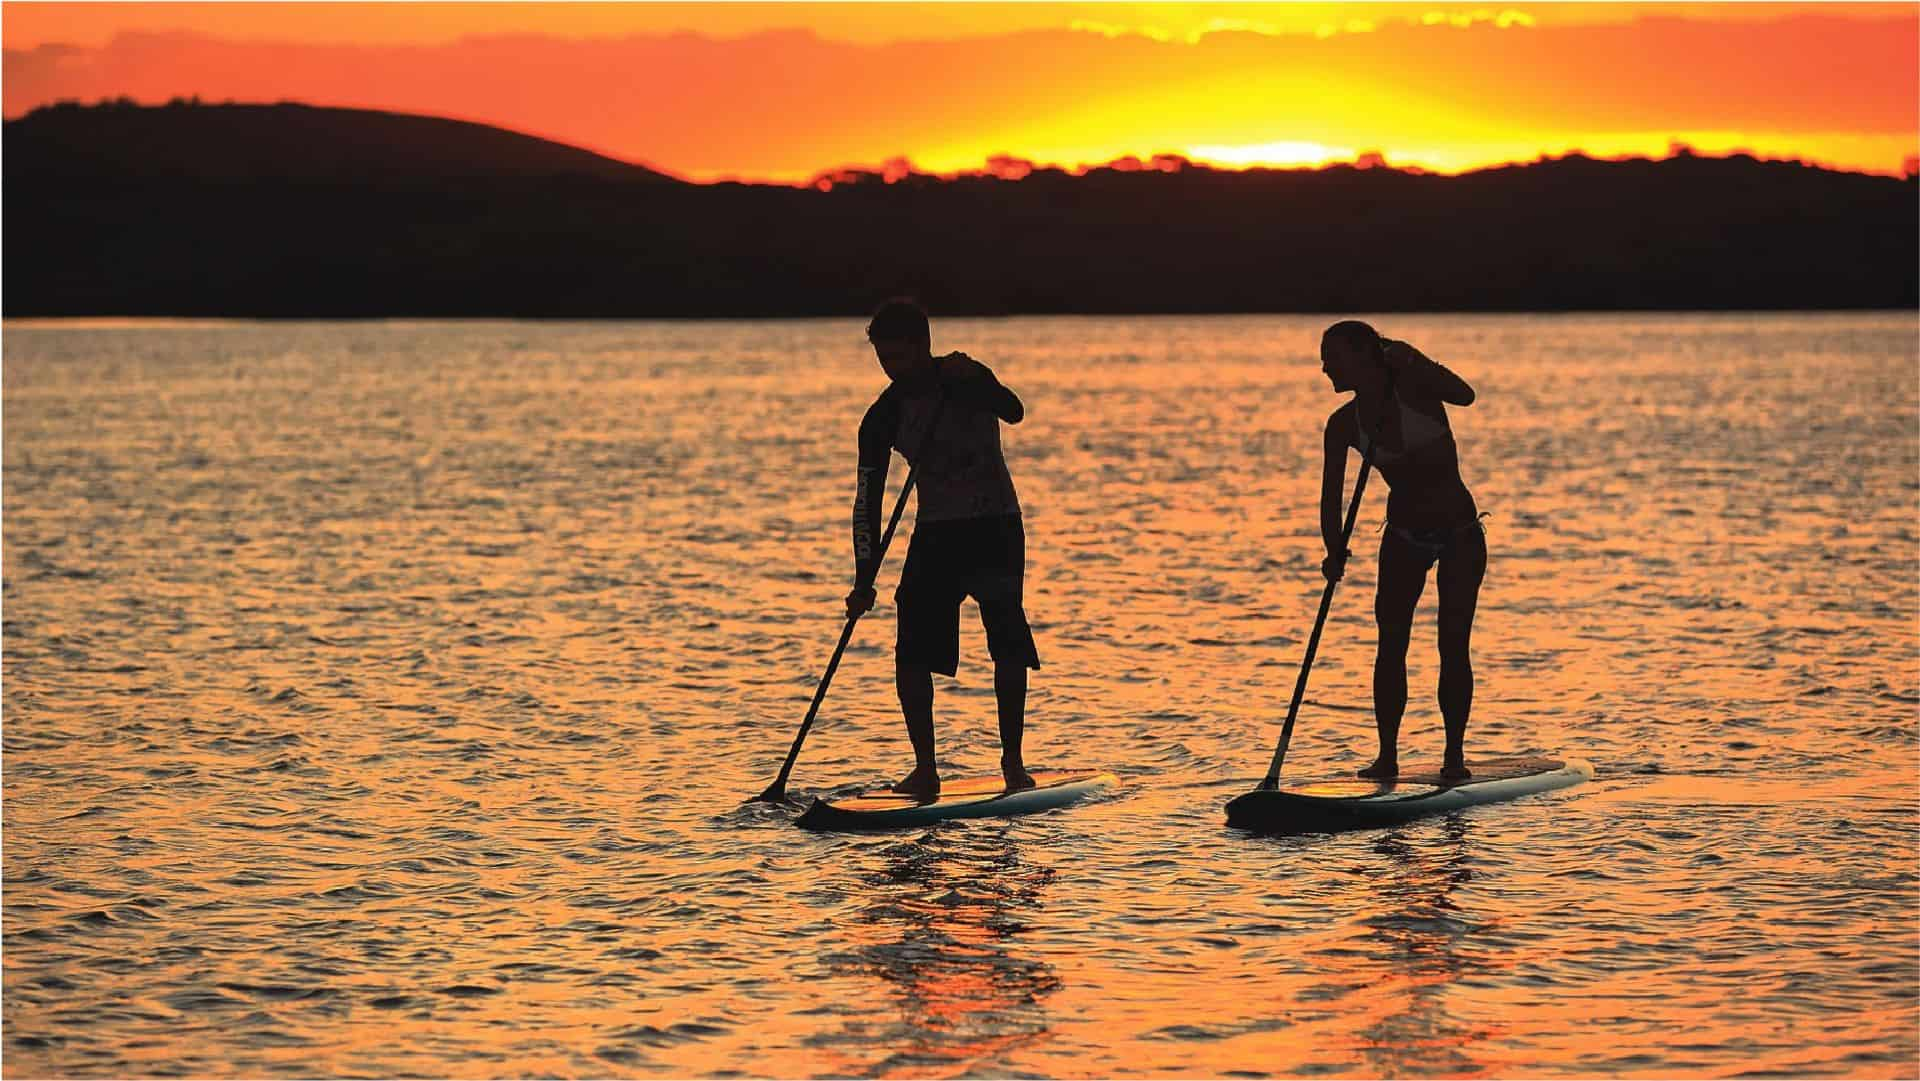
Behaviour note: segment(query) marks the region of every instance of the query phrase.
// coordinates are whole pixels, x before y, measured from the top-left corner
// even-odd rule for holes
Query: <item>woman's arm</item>
[[[1385,363],[1394,376],[1397,393],[1406,398],[1424,397],[1431,398],[1456,406],[1469,406],[1476,398],[1473,388],[1457,375],[1404,341],[1382,338],[1382,353]]]
[[[1342,509],[1347,451],[1349,443],[1345,433],[1348,424],[1358,422],[1349,420],[1344,416],[1351,407],[1344,407],[1328,417],[1324,439],[1324,458],[1320,505],[1321,530],[1327,556],[1322,565],[1323,573],[1329,581],[1338,581],[1343,575],[1347,555],[1342,536]]]

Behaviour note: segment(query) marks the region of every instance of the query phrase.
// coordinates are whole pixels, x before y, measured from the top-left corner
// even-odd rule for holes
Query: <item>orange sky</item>
[[[1712,153],[1736,148],[1895,173],[1920,147],[1920,9],[1912,5],[1517,4],[1474,8],[1429,4],[45,4],[4,4],[4,111],[9,118],[58,98],[290,100],[456,116],[555,138],[693,178],[804,179],[829,168],[904,156],[934,172],[973,168],[1001,153],[1072,166],[1165,151],[1225,164],[1316,164],[1378,149],[1391,161],[1451,171],[1581,148],[1595,154],[1664,154],[1673,139]]]

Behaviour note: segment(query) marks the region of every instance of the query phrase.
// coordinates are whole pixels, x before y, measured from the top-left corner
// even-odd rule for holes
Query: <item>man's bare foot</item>
[[[1398,769],[1396,758],[1378,757],[1374,763],[1356,772],[1358,777],[1369,779],[1382,780],[1389,780],[1397,777]]]
[[[1473,773],[1465,766],[1463,758],[1448,757],[1444,762],[1440,775],[1443,781],[1459,782],[1471,779]]]
[[[937,796],[942,785],[936,770],[930,767],[917,767],[906,777],[889,788],[894,793],[911,795],[929,801]]]
[[[1006,783],[1006,791],[1011,792],[1036,787],[1037,783],[1022,763],[1009,763],[1003,760],[1002,765],[1002,770]]]

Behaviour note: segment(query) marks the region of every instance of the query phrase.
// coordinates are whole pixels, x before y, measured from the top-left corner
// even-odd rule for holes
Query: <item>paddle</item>
[[[1336,579],[1330,579],[1326,585],[1293,694],[1277,748],[1266,775],[1257,790],[1270,791],[1277,789],[1283,761],[1286,754],[1337,583]],[[1379,446],[1387,417],[1393,406],[1394,373],[1391,367],[1387,367],[1385,402],[1380,419],[1375,425],[1374,436],[1363,455],[1361,467],[1341,535],[1340,549],[1344,554],[1356,523],[1359,508],[1372,465],[1373,453]],[[1358,408],[1356,404],[1355,419],[1358,424]]]
[[[748,802],[787,803],[785,785],[822,703],[861,613],[850,613],[831,658],[789,752],[776,778],[768,788]],[[936,426],[944,410],[946,395],[940,392],[920,447],[921,452],[910,465],[894,509],[876,550],[867,565],[859,569],[856,580],[856,592],[872,589],[909,495],[913,489],[920,461],[924,461]],[[936,381],[939,376],[936,362]]]

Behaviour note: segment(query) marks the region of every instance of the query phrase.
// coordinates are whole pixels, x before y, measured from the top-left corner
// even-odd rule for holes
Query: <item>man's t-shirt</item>
[[[916,469],[919,522],[933,522],[1019,514],[1018,497],[1001,451],[998,416],[989,408],[995,401],[1017,402],[985,366],[962,356],[943,358],[947,376],[942,388],[930,384],[911,392],[891,383],[868,410],[859,428],[860,497],[872,508],[878,507],[890,451],[897,449]]]

